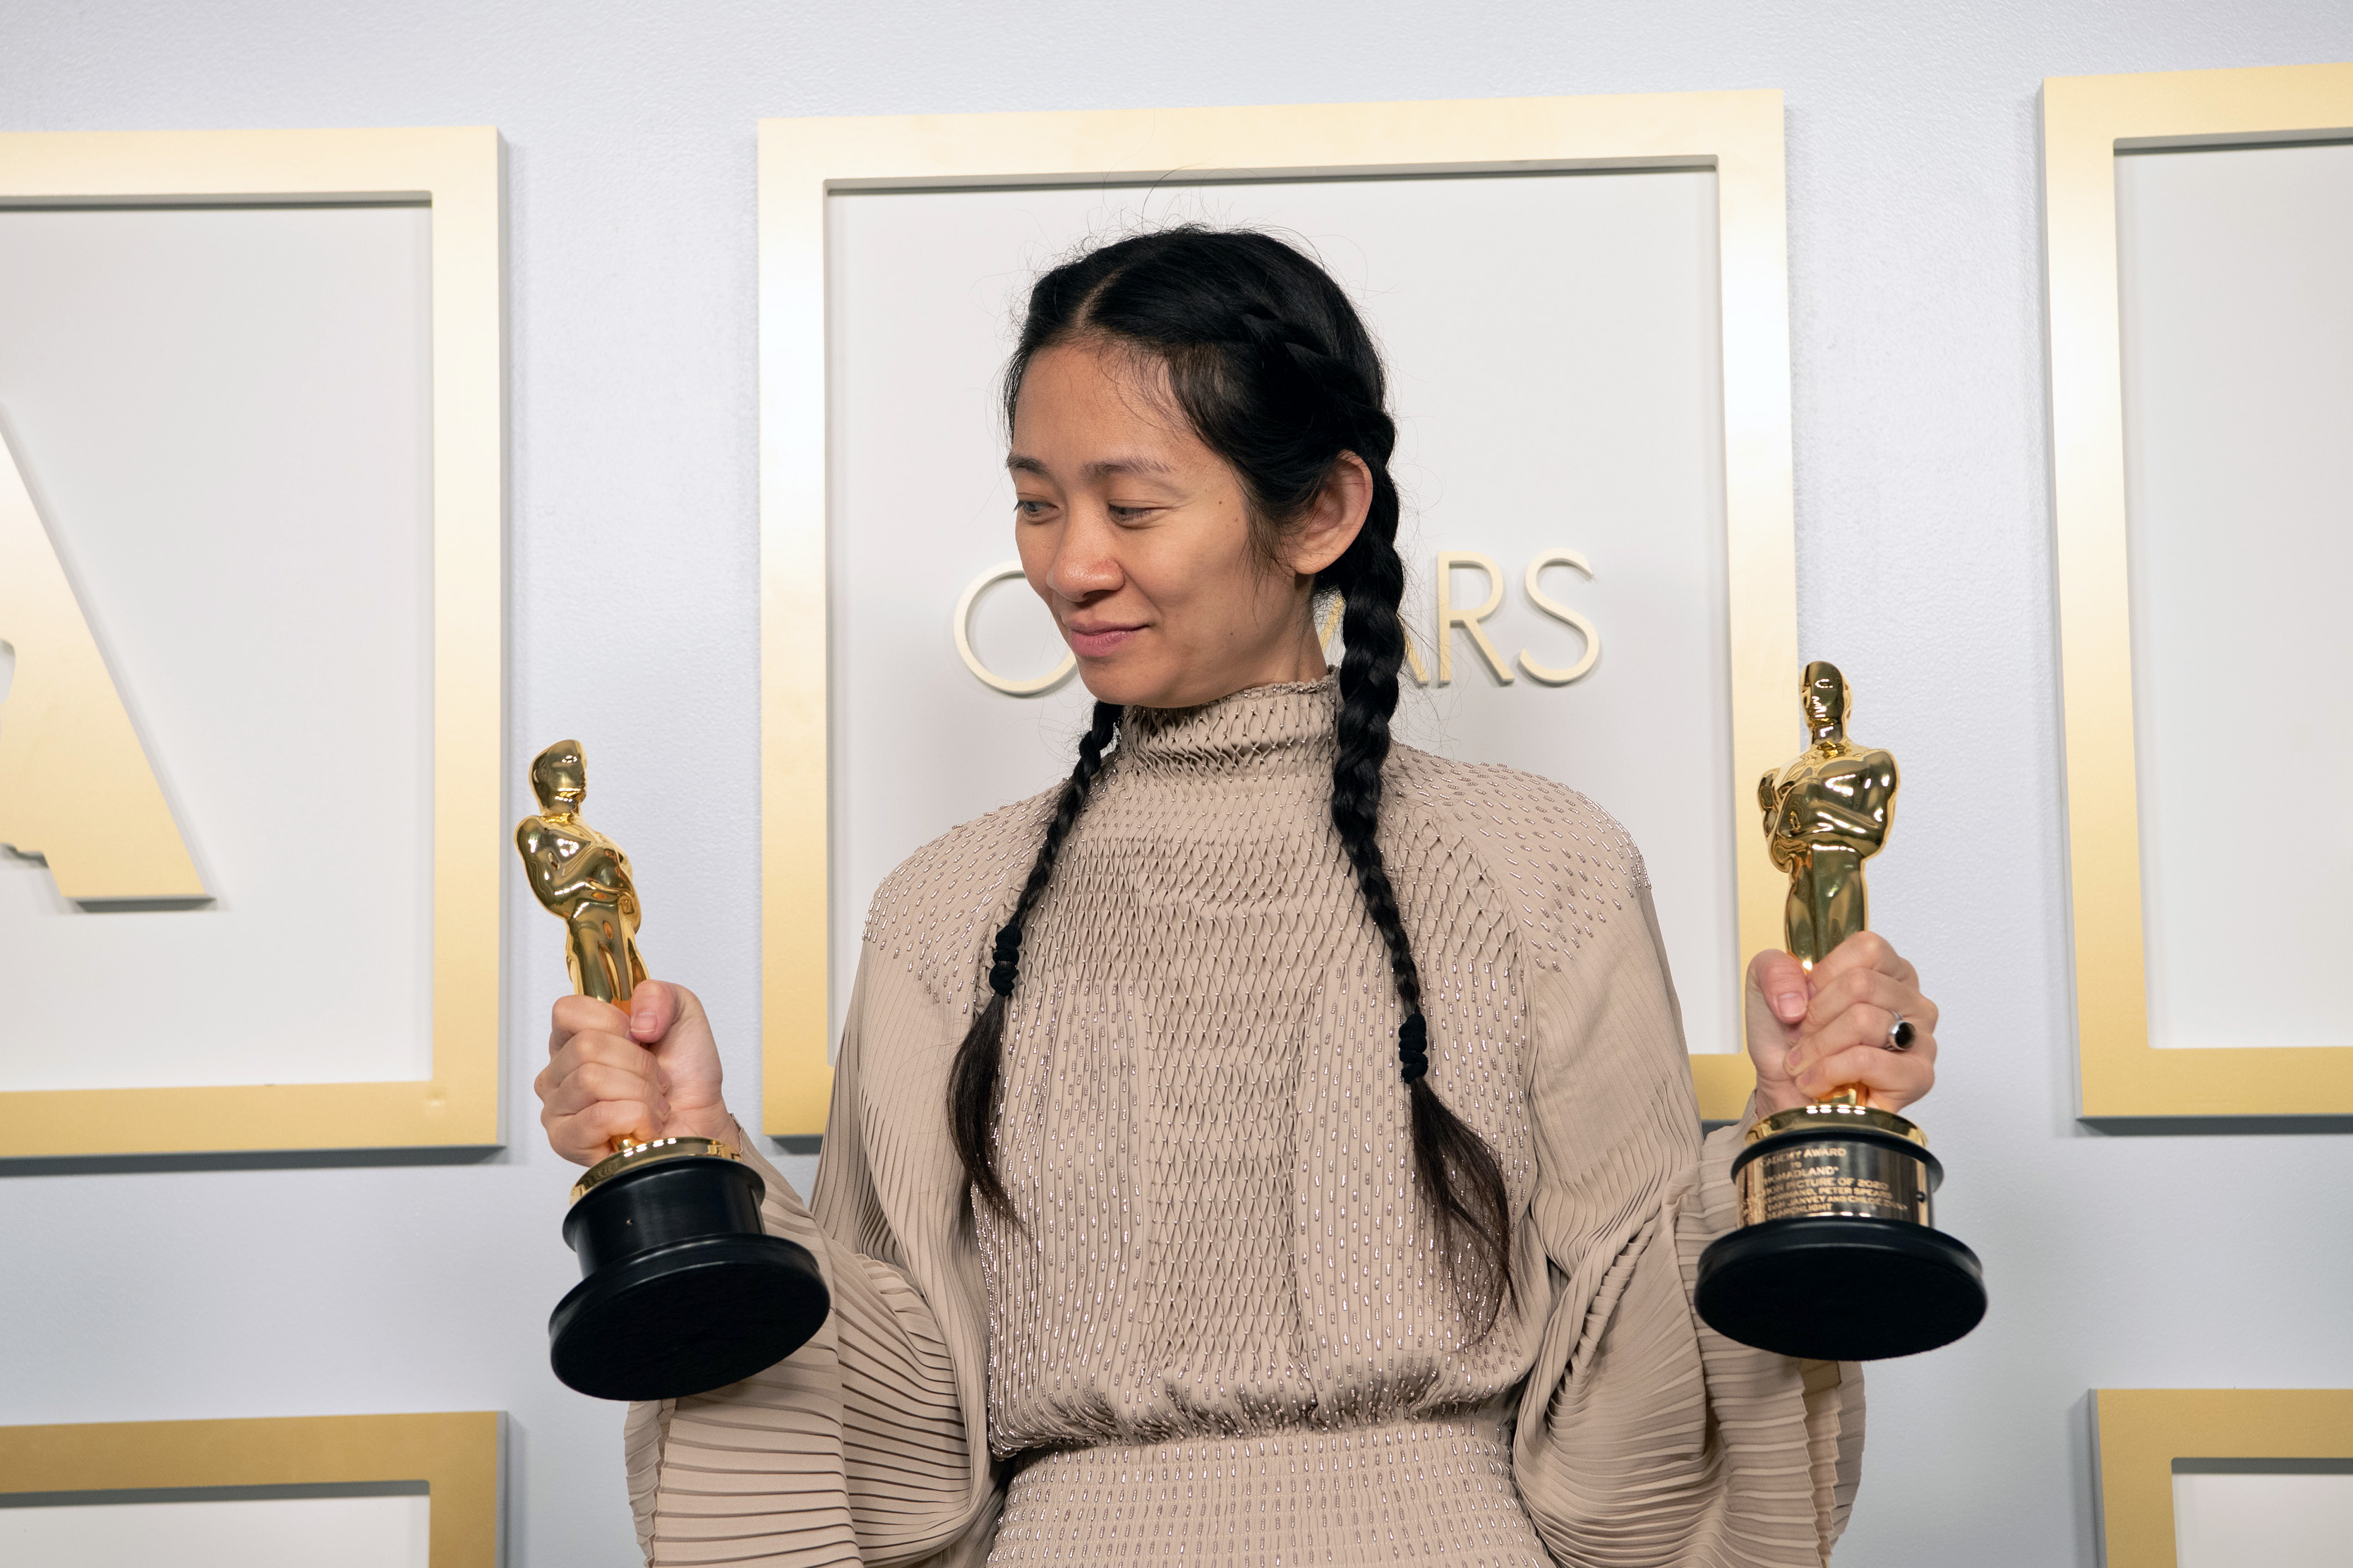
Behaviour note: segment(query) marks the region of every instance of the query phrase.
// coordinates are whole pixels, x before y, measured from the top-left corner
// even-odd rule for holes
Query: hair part
[[[1008,426],[1029,363],[1049,348],[1097,344],[1158,370],[1176,411],[1236,473],[1248,498],[1253,549],[1271,564],[1283,537],[1311,510],[1350,455],[1367,466],[1373,491],[1366,521],[1345,552],[1315,576],[1314,595],[1338,594],[1345,607],[1331,817],[1388,958],[1404,1018],[1396,1037],[1399,1073],[1408,1097],[1414,1168],[1449,1274],[1481,1334],[1493,1325],[1511,1291],[1512,1216],[1502,1165],[1494,1152],[1431,1088],[1420,974],[1377,838],[1404,647],[1398,496],[1387,467],[1396,441],[1379,353],[1344,290],[1309,257],[1268,235],[1187,225],[1105,245],[1051,269],[1035,284],[1002,394]],[[995,1126],[1006,1010],[1018,981],[1022,933],[1117,733],[1122,710],[1100,701],[1014,910],[993,942],[988,1000],[977,1012],[952,1066],[948,1109],[955,1144],[979,1206],[1018,1224],[996,1162]]]

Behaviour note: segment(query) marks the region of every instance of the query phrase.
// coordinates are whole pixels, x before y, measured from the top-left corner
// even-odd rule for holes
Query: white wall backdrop
[[[151,1500],[0,1508],[0,1554],[12,1563],[72,1563],[94,1568],[310,1568],[331,1563],[338,1568],[428,1568],[430,1497],[424,1495]]]
[[[1919,963],[1945,1009],[1945,1085],[1923,1114],[1953,1173],[1939,1215],[1986,1258],[1995,1308],[1978,1333],[1947,1352],[1874,1370],[1864,1492],[1840,1562],[1887,1568],[2091,1563],[2085,1388],[2102,1386],[2353,1384],[2353,1255],[2332,1197],[2353,1183],[2353,1140],[2340,1134],[2105,1136],[2073,1120],[2041,318],[2037,85],[2042,75],[2302,62],[2353,58],[2353,16],[2338,0],[1929,1],[1889,6],[1686,0],[1635,5],[1199,0],[1092,10],[1041,2],[694,5],[16,0],[0,13],[0,129],[47,130],[497,123],[510,143],[512,757],[575,731],[595,752],[596,820],[631,850],[655,963],[703,992],[722,1031],[738,1105],[757,1103],[754,121],[763,115],[1119,107],[1778,87],[1788,94],[1801,621],[1806,648],[1840,660],[1866,694],[1869,738],[1904,759],[1905,820],[1873,877],[1881,926]],[[0,1421],[37,1422],[501,1407],[512,1412],[512,1552],[533,1568],[626,1564],[634,1555],[619,1477],[618,1412],[564,1393],[544,1370],[543,1316],[573,1276],[555,1233],[569,1173],[537,1143],[528,1086],[562,971],[552,923],[509,883],[509,1150],[474,1164],[43,1164],[0,1176],[0,1342],[10,1346]],[[159,1031],[183,1003],[154,996]]]
[[[2353,1045],[2339,978],[2353,939],[2353,817],[2343,805],[2353,780],[2353,691],[2337,675],[2353,657],[2353,624],[2341,613],[2341,586],[2353,574],[2353,294],[2344,287],[2345,258],[2353,253],[2353,143],[2133,154],[2116,161],[2136,702],[2151,1042],[2162,1047]],[[2274,854],[2220,826],[2217,808],[2254,785],[2286,835]],[[2259,971],[2275,975],[2261,1010],[2244,1007],[2243,975]],[[2253,919],[2216,918],[2247,905]],[[2225,733],[2256,740],[2253,753]]]
[[[215,899],[206,908],[74,913],[42,865],[0,855],[0,993],[15,998],[0,1034],[0,1090],[421,1079],[431,1072],[431,505],[429,213],[420,206],[0,212],[0,423]],[[173,997],[179,1017],[159,1028],[157,996]]]
[[[2353,1473],[2178,1473],[2173,1479],[2178,1568],[2328,1568],[2342,1562],[2353,1526]]]

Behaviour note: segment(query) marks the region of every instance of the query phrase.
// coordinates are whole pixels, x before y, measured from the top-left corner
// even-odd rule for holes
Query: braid
[[[1369,916],[1381,938],[1403,1015],[1395,1047],[1409,1104],[1416,1179],[1428,1198],[1440,1253],[1471,1318],[1483,1335],[1512,1294],[1512,1215],[1502,1165],[1495,1153],[1432,1089],[1421,978],[1378,841],[1383,780],[1406,646],[1399,613],[1406,574],[1396,548],[1400,503],[1386,466],[1396,442],[1379,354],[1345,294],[1311,258],[1269,236],[1184,226],[1106,245],[1052,269],[1037,282],[1003,390],[1009,425],[1028,364],[1041,350],[1087,339],[1145,353],[1166,367],[1169,393],[1203,442],[1232,467],[1249,496],[1253,544],[1271,563],[1286,532],[1325,492],[1345,459],[1360,459],[1373,477],[1373,500],[1358,535],[1313,585],[1344,600],[1344,641],[1331,817]],[[1121,709],[1101,702],[1012,914],[995,940],[988,975],[991,994],[956,1051],[948,1103],[954,1142],[979,1206],[1018,1224],[995,1162],[994,1133],[1006,1003],[1017,984],[1023,931],[1117,731]]]
[[[1442,1100],[1428,1081],[1428,1033],[1419,970],[1377,839],[1385,763],[1391,746],[1390,722],[1398,703],[1406,636],[1398,613],[1405,580],[1394,542],[1398,501],[1384,466],[1376,466],[1374,504],[1358,539],[1326,574],[1346,582],[1331,813],[1368,913],[1383,940],[1404,1017],[1397,1035],[1400,1078],[1406,1083],[1416,1174],[1430,1201],[1441,1256],[1482,1333],[1493,1325],[1512,1289],[1510,1201],[1500,1162],[1489,1145]],[[1469,1270],[1456,1267],[1467,1254]]]
[[[961,1162],[984,1205],[1004,1218],[1013,1219],[1011,1204],[997,1168],[992,1133],[1007,1002],[1018,983],[1018,957],[1026,919],[1045,892],[1062,844],[1084,805],[1124,712],[1119,705],[1099,701],[1094,705],[1092,726],[1081,742],[1078,762],[1063,787],[1032,866],[1009,918],[996,934],[988,978],[991,998],[978,1013],[958,1049],[951,1069],[950,1109],[954,1141]]]
[[[1419,968],[1377,840],[1385,763],[1391,747],[1390,723],[1398,704],[1406,637],[1399,614],[1405,584],[1403,563],[1394,546],[1401,508],[1386,464],[1394,446],[1396,426],[1385,409],[1377,357],[1369,375],[1256,311],[1245,311],[1241,321],[1266,385],[1314,411],[1316,433],[1334,452],[1354,452],[1367,464],[1375,493],[1358,537],[1318,582],[1342,594],[1344,642],[1331,810],[1368,914],[1382,938],[1403,1016],[1397,1036],[1399,1075],[1407,1089],[1416,1175],[1430,1195],[1441,1254],[1482,1330],[1492,1325],[1511,1289],[1509,1193],[1495,1153],[1429,1085],[1428,1034]],[[1331,472],[1328,462],[1315,479],[1319,491]],[[1454,1266],[1466,1253],[1472,1266],[1466,1274]]]

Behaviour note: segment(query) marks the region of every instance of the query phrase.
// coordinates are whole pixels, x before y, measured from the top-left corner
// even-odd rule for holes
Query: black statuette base
[[[1941,1347],[1968,1334],[1984,1316],[1988,1300],[1978,1259],[1966,1245],[1931,1227],[1897,1219],[1799,1215],[1747,1225],[1719,1237],[1702,1254],[1694,1300],[1704,1321],[1729,1339],[1776,1353],[1813,1360],[1867,1361],[1909,1355]]]
[[[596,1398],[638,1400],[684,1397],[736,1383],[786,1358],[818,1331],[829,1312],[829,1296],[814,1257],[797,1243],[763,1233],[759,1218],[761,1177],[742,1162],[713,1155],[667,1158],[612,1175],[582,1194],[566,1215],[563,1235],[578,1256],[586,1277],[559,1304],[549,1321],[553,1367],[565,1385]]]

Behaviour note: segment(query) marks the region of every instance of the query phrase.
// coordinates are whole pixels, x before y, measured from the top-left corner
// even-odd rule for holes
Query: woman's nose
[[[1047,575],[1048,584],[1060,598],[1078,603],[1117,590],[1125,580],[1115,558],[1105,546],[1107,542],[1098,531],[1080,525],[1068,530],[1056,552]]]

